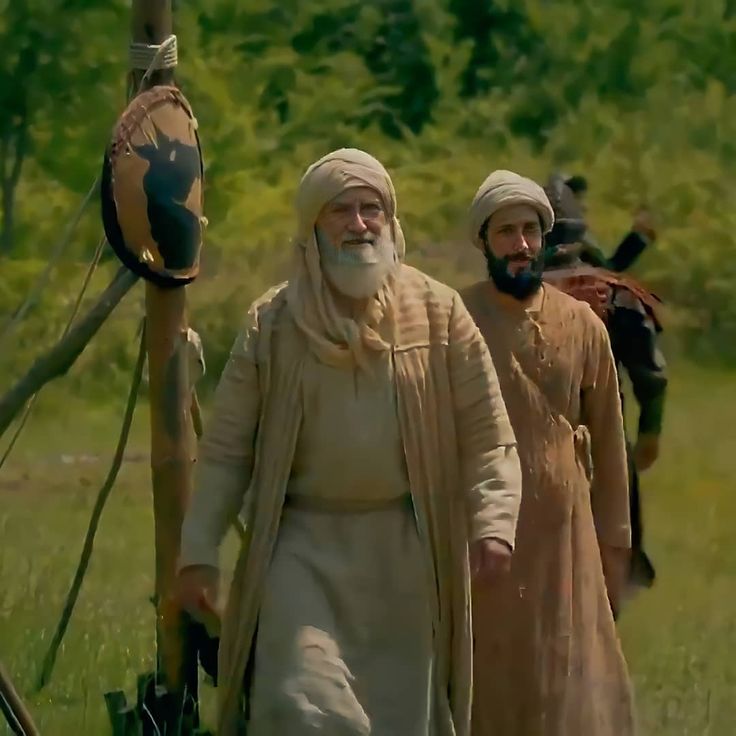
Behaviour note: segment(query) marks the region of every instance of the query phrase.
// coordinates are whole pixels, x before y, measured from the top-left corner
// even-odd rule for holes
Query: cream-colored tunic
[[[426,566],[430,573],[433,620],[431,736],[468,736],[470,723],[471,648],[468,543],[491,536],[513,545],[520,497],[520,469],[514,439],[486,344],[457,294],[413,268],[402,266],[397,278],[396,341],[392,357],[402,447]],[[291,507],[285,503],[304,417],[304,379],[311,353],[293,324],[285,305],[288,288],[275,288],[252,306],[246,327],[236,341],[217,390],[213,410],[201,443],[197,486],[183,524],[180,565],[218,565],[218,549],[227,528],[239,512],[247,530],[230,589],[219,652],[218,725],[219,736],[235,736],[241,732],[244,681],[251,679],[257,625],[273,555],[283,535],[281,526]],[[391,611],[392,621],[404,632],[399,611]],[[358,579],[349,578],[346,589],[355,594]],[[295,607],[300,603],[296,592],[292,593]]]
[[[249,732],[253,736],[324,734],[328,735],[425,736],[429,733],[432,630],[428,577],[408,490],[389,355],[373,357],[373,374],[325,366],[309,355],[304,369],[302,398],[304,411],[276,549],[267,575],[256,640]]]
[[[395,499],[408,493],[408,479],[401,441],[390,353],[370,355],[371,372],[331,367],[323,364],[310,354],[305,361],[302,389],[303,415],[287,490],[287,497],[313,497],[347,503],[380,502]]]

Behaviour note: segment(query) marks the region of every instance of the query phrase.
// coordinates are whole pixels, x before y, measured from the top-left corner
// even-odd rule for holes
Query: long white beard
[[[357,244],[341,245],[338,249],[328,241],[319,228],[316,233],[323,273],[333,286],[344,295],[356,299],[363,299],[376,295],[381,289],[389,275],[396,268],[397,258],[395,246],[391,233],[390,226],[386,225],[373,242]]]

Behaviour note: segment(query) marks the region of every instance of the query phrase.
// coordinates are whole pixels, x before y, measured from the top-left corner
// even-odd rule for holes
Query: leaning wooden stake
[[[39,736],[39,732],[34,723],[30,714],[14,687],[8,673],[0,662],[0,708],[14,734],[18,736]]]
[[[93,306],[55,346],[37,359],[26,374],[0,398],[0,437],[4,433],[29,399],[43,386],[53,379],[66,373],[88,344],[117,305],[137,281],[138,277],[122,267]]]
[[[60,619],[43,663],[36,685],[37,692],[43,689],[50,680],[58,652],[72,615],[90,561],[97,529],[106,503],[114,484],[121,466],[130,431],[142,376],[145,359],[145,322],[141,336],[141,345],[134,370],[119,438],[110,469],[95,502],[85,538],[81,555]]]

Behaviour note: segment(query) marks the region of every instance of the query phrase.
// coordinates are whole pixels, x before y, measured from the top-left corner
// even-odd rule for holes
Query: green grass
[[[733,428],[736,423],[736,375],[689,369],[676,373],[671,390],[663,455],[657,466],[642,478],[646,514],[648,546],[658,568],[659,580],[654,589],[635,600],[621,622],[625,649],[635,681],[643,733],[655,736],[725,736],[736,733],[736,658],[736,547],[733,543],[736,503],[733,484],[736,477],[736,447]]]
[[[114,406],[88,407],[68,400],[61,385],[49,387],[10,463],[0,471],[0,656],[24,695],[43,735],[108,734],[102,693],[122,687],[132,694],[136,675],[153,666],[154,620],[151,603],[153,560],[153,528],[147,460],[146,405],[139,406],[129,452],[143,458],[124,465],[99,529],[93,560],[50,686],[40,695],[33,694],[32,685],[57,620],[79,554],[94,496],[104,477],[114,445],[124,397]],[[656,587],[635,599],[624,613],[620,628],[634,678],[643,736],[730,736],[736,732],[736,564],[736,547],[732,544],[736,507],[733,491],[736,463],[733,428],[736,423],[736,375],[681,367],[673,378],[663,455],[657,467],[643,478],[650,551],[661,575]],[[63,455],[99,455],[99,461],[64,465]],[[211,708],[212,691],[205,687],[208,713]],[[0,723],[0,734],[11,733]]]

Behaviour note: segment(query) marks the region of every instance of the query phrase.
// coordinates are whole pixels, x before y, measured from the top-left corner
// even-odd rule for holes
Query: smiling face
[[[373,254],[375,246],[387,224],[387,217],[384,206],[378,193],[369,187],[355,187],[345,191],[326,204],[319,213],[315,226],[322,243],[330,246],[337,251],[338,259],[344,262],[353,261],[367,263],[375,262]]]
[[[326,204],[320,212],[315,224],[315,229],[322,268],[329,282],[343,295],[356,299],[364,299],[377,293],[397,263],[396,251],[392,231],[382,200],[376,191],[368,187],[356,187],[345,191]]]
[[[519,299],[525,299],[538,290],[542,282],[543,260],[543,233],[539,215],[535,208],[526,204],[506,206],[493,214],[486,223],[484,238],[484,248],[490,276],[499,290],[510,294]]]
[[[537,257],[541,251],[543,239],[542,229],[538,213],[532,206],[524,204],[507,206],[493,214],[489,220],[486,235],[486,245],[497,259],[506,259],[508,263],[508,269],[511,274],[517,274],[529,266]]]

